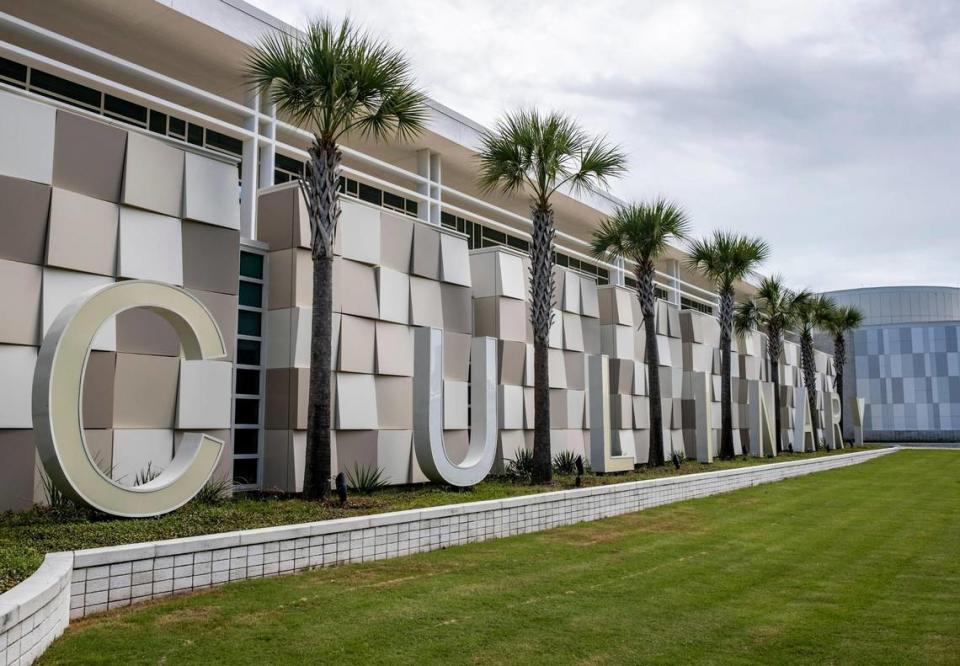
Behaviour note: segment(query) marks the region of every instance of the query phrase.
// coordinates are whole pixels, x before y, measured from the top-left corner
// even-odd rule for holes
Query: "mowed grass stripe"
[[[375,663],[830,663],[845,664],[960,663],[960,452],[909,450],[856,466],[576,526],[385,561],[229,585],[215,591],[153,603],[76,622],[40,663]]]

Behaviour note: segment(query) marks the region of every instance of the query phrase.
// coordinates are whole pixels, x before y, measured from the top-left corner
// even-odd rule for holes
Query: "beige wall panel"
[[[296,247],[311,249],[311,233],[308,212],[297,183],[290,183],[264,190],[258,195],[257,239],[268,244],[272,252]]]
[[[409,275],[383,266],[375,268],[378,297],[379,318],[383,320],[403,324],[409,323],[409,300],[410,296]]]
[[[411,429],[413,426],[412,377],[395,377],[377,376],[375,380],[376,386],[376,397],[378,414],[377,419],[379,428],[391,430],[396,429]]]
[[[26,99],[16,93],[0,93],[0,116],[5,120],[0,125],[0,175],[15,177],[48,184],[52,181],[56,119],[57,112],[52,106]]]
[[[582,352],[584,350],[583,331],[580,315],[564,312],[562,316],[563,326],[563,348],[567,350]]]
[[[0,225],[0,258],[39,265],[44,262],[48,218],[51,194],[50,186],[10,177],[0,176],[0,208],[3,212],[3,221]]]
[[[47,331],[61,311],[65,307],[89,289],[114,282],[113,278],[44,267],[42,281],[41,314],[41,325],[43,333]],[[101,328],[94,339],[92,347],[101,350],[116,351],[116,318],[110,318]]]
[[[473,312],[471,288],[453,284],[441,284],[441,293],[443,316],[443,326],[446,331],[469,334],[473,329],[472,316]]]
[[[446,282],[467,287],[471,287],[471,278],[467,239],[459,236],[455,236],[449,233],[442,233],[440,239],[440,252],[441,258],[440,279]]]
[[[357,430],[336,432],[337,458],[339,471],[355,476],[357,470],[370,469],[375,469],[379,466],[378,453],[378,432],[374,430]]]
[[[535,392],[533,388],[526,388],[525,386],[523,395],[524,401],[524,428],[528,430],[534,429],[535,425]]]
[[[548,349],[549,384],[550,388],[567,388],[565,361],[563,350]]]
[[[375,361],[375,321],[346,315],[341,316],[341,325],[338,369],[344,372],[351,372],[373,374]]]
[[[377,433],[377,449],[378,465],[382,471],[384,479],[391,484],[405,484],[411,482],[412,442],[412,430],[394,430],[392,431],[381,431]]]
[[[39,266],[0,259],[0,317],[0,343],[20,345],[40,345],[40,313],[42,282],[42,270]]]
[[[613,359],[626,359],[633,360],[635,356],[635,351],[634,347],[635,339],[635,331],[633,327],[621,325],[601,325],[600,332],[603,353],[607,354]]]
[[[558,303],[565,312],[578,314],[582,311],[581,304],[581,277],[576,273],[570,270],[558,269],[556,275],[556,284],[559,291],[558,298]]]
[[[179,219],[132,208],[122,207],[120,211],[117,275],[124,278],[156,280],[176,285],[183,285],[183,269],[182,224]]]
[[[629,430],[633,428],[633,397],[629,395],[616,394],[611,396],[610,405],[610,411],[611,429],[621,429]]]
[[[190,360],[180,359],[179,387],[176,416],[176,425],[177,429],[198,430],[229,429],[232,423],[232,411],[233,363],[213,360]]]
[[[444,451],[451,462],[455,464],[461,464],[466,457],[469,443],[468,430],[444,430]]]
[[[376,429],[378,412],[374,376],[362,374],[336,373],[336,428],[342,430],[359,430]]]
[[[185,286],[219,293],[236,294],[238,289],[239,263],[239,231],[195,222],[183,221],[182,228],[183,282]]]
[[[563,313],[557,309],[552,309],[551,314],[551,321],[548,338],[548,347],[562,350],[563,344]],[[528,315],[530,311],[528,307],[524,312]]]
[[[473,299],[474,323],[474,335],[480,337],[488,336],[493,337],[498,337],[497,332],[497,297],[482,297]]]
[[[135,308],[121,313],[116,316],[116,345],[119,352],[168,356],[178,356],[180,352],[180,345],[178,336],[170,324],[159,315],[144,308]]]
[[[573,429],[580,429],[584,427],[585,419],[585,391],[581,390],[567,390],[566,394],[567,404],[567,411],[568,424],[566,427]]]
[[[436,229],[422,223],[417,223],[414,227],[412,257],[410,274],[433,280],[439,280],[440,248],[440,232]]]
[[[526,358],[526,344],[522,342],[506,341],[498,341],[500,375],[499,383],[506,385],[522,385],[524,376],[524,366]]]
[[[98,429],[108,429],[113,427],[114,382],[115,378],[116,352],[108,352],[92,351],[88,358],[83,380],[83,412],[82,421],[85,428]]]
[[[472,339],[470,335],[448,332],[444,332],[444,341],[443,378],[461,381],[467,381],[469,370]]]
[[[174,424],[178,391],[179,359],[170,357],[117,353],[114,389],[114,427],[120,429],[147,429],[172,428]]]
[[[493,468],[493,474],[502,474],[505,470],[507,461],[515,460],[518,450],[526,448],[524,433],[522,430],[502,430],[499,432],[497,456]]]
[[[289,430],[266,430],[264,440],[264,455],[262,473],[263,490],[270,492],[302,492],[306,439],[305,434]],[[333,453],[330,458],[335,459]]]
[[[497,295],[497,253],[490,251],[473,250],[468,253],[473,295],[476,298],[491,297]]]
[[[121,198],[121,203],[173,217],[180,217],[182,208],[184,165],[184,152],[163,141],[134,132],[128,134]]]
[[[564,354],[564,360],[565,372],[567,383],[567,388],[578,390],[585,390],[585,355],[579,352],[572,352],[566,351]]]
[[[183,218],[239,231],[240,227],[240,209],[238,181],[238,170],[236,164],[214,158],[192,153],[185,153],[184,169]]]
[[[266,369],[265,384],[264,422],[267,429],[290,429],[292,372],[290,368]]]
[[[596,318],[581,317],[581,323],[583,334],[584,352],[588,354],[597,354],[601,353],[602,345],[600,330],[600,320]]]
[[[622,359],[610,359],[609,366],[610,392],[613,394],[623,394],[628,395],[633,393],[634,377],[634,373],[636,366],[634,361]]]
[[[596,280],[581,276],[580,278],[581,288],[581,311],[584,316],[592,318],[599,318],[599,310],[597,286]]]
[[[381,212],[380,239],[380,263],[390,269],[404,273],[410,273],[414,224],[412,220],[385,212]]]
[[[383,322],[376,322],[376,342],[375,372],[380,375],[413,376],[413,329],[402,325]]]
[[[55,187],[52,192],[46,256],[46,264],[53,266],[114,277],[116,271],[119,209],[117,205]]]
[[[266,348],[266,364],[268,368],[310,367],[310,344],[312,337],[312,308],[292,308],[292,309],[268,311],[266,318],[268,333]],[[333,343],[332,356],[334,365],[339,353],[339,344],[340,314],[334,313],[332,321]]]
[[[172,459],[174,451],[174,431],[166,429],[114,429],[112,465],[114,480],[121,485],[134,486],[137,476],[149,470],[153,473],[160,472],[168,466]]]
[[[348,314],[375,319],[379,317],[379,313],[375,269],[369,266],[341,258],[335,258],[333,271],[334,281],[333,289],[334,310]]]
[[[87,449],[92,459],[99,469],[107,476],[112,478],[113,468],[113,429],[92,429],[88,428],[84,430],[84,437]]]
[[[523,390],[523,386],[501,385],[498,389],[499,405],[499,428],[507,430],[512,429],[522,429],[524,424],[524,409]]]
[[[21,429],[33,427],[32,410],[32,391],[33,377],[37,360],[37,348],[28,346],[0,345],[0,365],[2,380],[0,384],[0,429],[5,428]]]
[[[53,176],[53,185],[57,187],[105,201],[118,203],[120,195],[127,138],[127,132],[119,128],[58,109],[57,113]]]
[[[269,253],[268,268],[268,290],[267,307],[272,310],[299,307],[312,308],[312,272],[313,264],[310,251],[300,248],[292,248],[285,250]]]
[[[380,240],[381,216],[378,208],[364,203],[354,202],[342,197],[340,201],[342,211],[337,232],[340,253],[344,258],[370,265],[380,264]]]
[[[415,326],[429,326],[437,328],[443,328],[443,313],[441,287],[440,283],[435,281],[411,276],[410,281],[410,323]]]
[[[174,432],[174,456],[178,450],[185,436],[189,434],[205,434],[225,442],[221,456],[211,476],[211,481],[217,481],[224,480],[228,482],[233,482],[233,462],[234,444],[231,430],[223,429],[205,429],[196,431],[182,430]]]
[[[195,289],[186,290],[200,300],[211,313],[221,329],[228,352],[226,360],[233,361],[236,347],[237,323],[237,296]]]
[[[505,340],[527,342],[527,316],[523,301],[516,300],[503,297],[498,297],[497,302],[498,338]]]
[[[0,459],[3,463],[0,467],[0,511],[11,510],[18,511],[28,509],[35,502],[35,478],[37,474],[37,461],[32,430],[24,429],[17,430],[0,429]]]
[[[632,302],[637,299],[635,293],[627,289],[610,285],[598,287],[599,306],[598,310],[601,323],[606,324],[617,324],[631,326],[638,325],[642,322],[634,320]]]
[[[443,380],[444,429],[465,429],[469,427],[468,420],[468,396],[469,386],[468,382],[464,382],[452,380]]]

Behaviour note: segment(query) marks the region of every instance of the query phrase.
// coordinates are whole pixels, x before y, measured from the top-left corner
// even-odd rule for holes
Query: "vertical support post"
[[[441,222],[442,180],[442,164],[440,154],[426,149],[418,150],[418,174],[430,182],[420,182],[417,187],[418,192],[426,198],[426,202],[422,201],[418,202],[418,218],[431,224],[439,226]]]
[[[254,112],[244,120],[244,129],[253,132],[254,136],[249,136],[243,141],[240,196],[241,204],[241,237],[252,239],[256,236],[256,221],[258,180],[259,106],[259,93],[250,90],[246,96],[244,104]]]
[[[274,178],[276,147],[276,109],[275,105],[271,104],[268,109],[269,119],[266,123],[263,134],[264,141],[260,151],[259,168],[259,186],[262,188],[274,185]]]
[[[670,288],[668,296],[668,301],[679,309],[681,304],[680,295],[679,272],[680,272],[679,261],[674,259],[666,259],[666,272],[669,277],[668,283]]]
[[[613,262],[614,267],[610,274],[610,284],[622,287],[625,287],[625,275],[626,271],[625,266],[625,261],[623,257],[616,257]]]

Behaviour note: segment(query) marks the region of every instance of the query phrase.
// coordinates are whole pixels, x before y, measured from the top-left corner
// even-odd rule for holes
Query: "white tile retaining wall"
[[[316,567],[384,559],[603,518],[850,465],[892,453],[898,449],[890,448],[711,472],[390,513],[155,542],[50,554],[36,574],[0,597],[0,664],[28,664],[64,630],[69,618],[81,617],[171,594],[209,588],[227,582],[282,574]]]

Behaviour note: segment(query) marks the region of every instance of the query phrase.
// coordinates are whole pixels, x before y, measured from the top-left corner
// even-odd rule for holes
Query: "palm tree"
[[[801,367],[804,383],[806,388],[815,448],[819,449],[821,445],[819,437],[820,421],[817,409],[817,398],[815,353],[813,339],[813,332],[817,329],[825,329],[835,309],[835,305],[832,299],[819,295],[811,295],[797,303],[797,324],[799,331],[801,354]]]
[[[508,193],[526,192],[530,197],[533,231],[530,249],[531,267],[531,320],[534,337],[534,364],[535,418],[533,483],[546,483],[552,480],[550,440],[548,353],[548,339],[553,315],[554,297],[553,263],[555,227],[551,196],[562,188],[592,191],[604,187],[609,179],[625,172],[626,158],[622,151],[601,137],[591,137],[582,130],[573,119],[556,112],[543,114],[534,109],[507,113],[492,129],[483,134],[478,158],[480,165],[479,185],[486,191],[499,190]]]
[[[300,182],[311,224],[313,271],[312,339],[306,460],[303,491],[307,498],[325,498],[330,491],[330,413],[333,244],[341,211],[337,193],[341,170],[340,142],[348,132],[376,140],[412,138],[422,131],[427,117],[426,97],[415,85],[405,54],[357,29],[347,19],[338,25],[326,18],[310,22],[302,35],[276,31],[261,38],[248,54],[245,75],[248,83],[274,103],[280,113],[313,133],[305,177]]]
[[[593,234],[592,251],[598,259],[607,254],[628,259],[635,263],[636,289],[644,320],[648,385],[650,394],[649,407],[651,433],[648,465],[657,466],[664,464],[662,409],[660,397],[659,360],[656,332],[655,263],[668,247],[669,241],[685,239],[689,231],[689,223],[686,213],[676,204],[661,198],[652,201],[619,206],[612,216],[602,221]]]
[[[757,267],[769,256],[769,247],[765,241],[733,232],[716,230],[709,239],[698,239],[690,243],[688,263],[691,268],[700,271],[715,284],[719,295],[719,310],[721,361],[721,437],[719,457],[723,459],[735,458],[732,427],[731,366],[731,350],[735,297],[734,287],[737,282],[755,274]]]
[[[737,306],[734,318],[735,330],[741,334],[754,330],[762,330],[767,336],[767,348],[770,365],[770,372],[774,386],[774,400],[776,453],[783,452],[782,440],[781,396],[779,364],[784,342],[784,332],[796,326],[797,308],[798,301],[809,297],[807,292],[796,293],[786,287],[780,276],[762,278],[755,296]]]
[[[834,381],[834,387],[841,404],[840,421],[840,428],[843,433],[844,415],[846,411],[846,406],[843,399],[843,379],[845,360],[846,335],[861,325],[863,321],[863,313],[853,306],[837,306],[825,323],[826,330],[833,335],[834,349],[833,355],[835,372]]]

